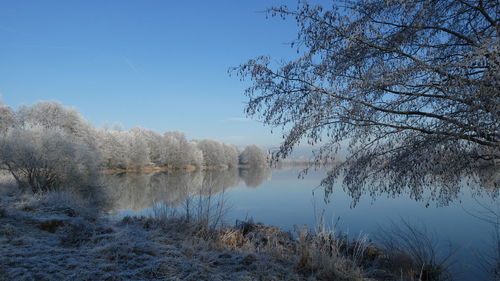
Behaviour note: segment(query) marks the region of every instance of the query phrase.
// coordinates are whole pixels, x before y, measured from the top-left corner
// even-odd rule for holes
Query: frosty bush
[[[24,127],[9,128],[4,135],[0,136],[0,167],[10,172],[20,187],[35,192],[54,190],[66,186],[76,187],[89,185],[97,169],[96,161],[97,157],[96,151],[78,138],[67,133],[63,129],[56,127],[46,128],[39,125],[28,125]]]

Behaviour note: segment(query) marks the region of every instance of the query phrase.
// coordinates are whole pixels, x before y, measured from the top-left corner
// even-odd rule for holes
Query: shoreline
[[[160,167],[147,167],[135,169],[105,169],[101,171],[104,174],[127,173],[133,173],[142,172],[146,173],[155,172],[163,172],[182,171],[193,172],[197,171],[212,170],[227,170],[233,168],[225,165],[215,166],[200,166],[188,165],[183,167],[168,166]],[[253,167],[247,164],[237,165],[234,169],[249,169]]]
[[[196,217],[173,216],[163,211],[148,217],[125,217],[117,222],[108,219],[87,203],[64,192],[56,192],[43,195],[0,197],[0,244],[5,257],[0,263],[0,276],[12,279],[30,280],[30,276],[37,280],[66,280],[62,276],[75,276],[74,280],[117,278],[121,280],[164,280],[167,273],[172,274],[168,280],[365,280],[411,280],[421,274],[437,274],[441,268],[419,267],[408,253],[400,253],[396,256],[391,255],[366,239],[352,240],[333,230],[319,228],[315,231],[304,227],[296,227],[295,236],[276,227],[245,221],[218,228],[212,227],[202,216]],[[130,273],[130,260],[134,263],[133,267],[137,269]],[[54,263],[53,268],[44,268],[49,263]],[[400,273],[405,274],[405,279],[401,279]],[[189,268],[194,263],[196,268]],[[75,269],[73,263],[79,264]]]

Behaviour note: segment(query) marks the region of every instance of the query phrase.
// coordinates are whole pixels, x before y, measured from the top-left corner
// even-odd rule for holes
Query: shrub
[[[5,135],[0,136],[0,166],[9,171],[15,179],[19,187],[35,192],[55,190],[65,186],[77,187],[91,185],[97,170],[97,154],[89,145],[59,128],[46,128],[36,125],[9,129]]]

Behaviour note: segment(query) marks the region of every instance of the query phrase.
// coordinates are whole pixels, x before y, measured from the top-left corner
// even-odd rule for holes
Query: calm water
[[[486,206],[499,212],[499,200],[491,196],[491,192],[480,192],[465,185],[455,194],[436,200],[428,200],[435,197],[431,191],[424,191],[420,200],[411,199],[408,191],[394,197],[383,194],[374,195],[364,194],[354,207],[352,198],[343,190],[341,185],[335,186],[329,202],[325,203],[323,190],[317,187],[324,176],[326,171],[310,171],[303,180],[298,178],[299,169],[286,169],[282,170],[248,170],[213,171],[190,173],[167,173],[107,175],[104,180],[113,200],[111,211],[120,215],[132,214],[149,215],[155,203],[162,202],[173,208],[182,208],[191,197],[204,198],[212,194],[224,199],[225,205],[228,209],[225,218],[226,222],[230,223],[250,217],[257,222],[279,226],[287,230],[292,230],[294,225],[306,225],[313,227],[322,213],[325,223],[332,225],[338,221],[336,228],[353,236],[363,233],[371,237],[376,236],[380,228],[389,228],[392,222],[398,223],[403,219],[411,223],[425,227],[432,234],[442,247],[448,249],[449,241],[457,250],[452,268],[456,280],[481,280],[485,278],[478,266],[478,256],[482,253],[491,253],[493,241],[491,225],[470,214],[480,214]]]

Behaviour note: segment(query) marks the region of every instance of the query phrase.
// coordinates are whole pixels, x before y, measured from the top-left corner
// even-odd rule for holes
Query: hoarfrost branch
[[[296,10],[285,6],[268,9],[269,16],[294,19],[298,26],[298,37],[290,45],[297,50],[298,58],[274,63],[269,57],[257,57],[231,70],[243,79],[249,79],[253,83],[245,90],[249,100],[246,113],[261,120],[266,124],[284,129],[284,141],[273,155],[275,160],[287,157],[304,138],[310,144],[320,144],[322,148],[316,151],[316,164],[332,162],[342,145],[348,148],[349,155],[342,165],[332,169],[322,184],[329,195],[340,173],[344,173],[344,184],[355,198],[360,197],[360,187],[378,180],[378,184],[371,184],[372,191],[389,190],[388,185],[411,186],[413,196],[420,197],[422,184],[441,182],[446,186],[439,192],[455,192],[452,185],[458,182],[463,174],[484,169],[491,172],[479,181],[498,187],[497,164],[500,157],[500,5],[498,1],[439,1],[415,0],[399,1],[372,0],[339,2],[334,1],[331,10],[300,1]],[[402,192],[397,188],[390,188],[392,194]],[[384,175],[384,181],[373,175]]]

